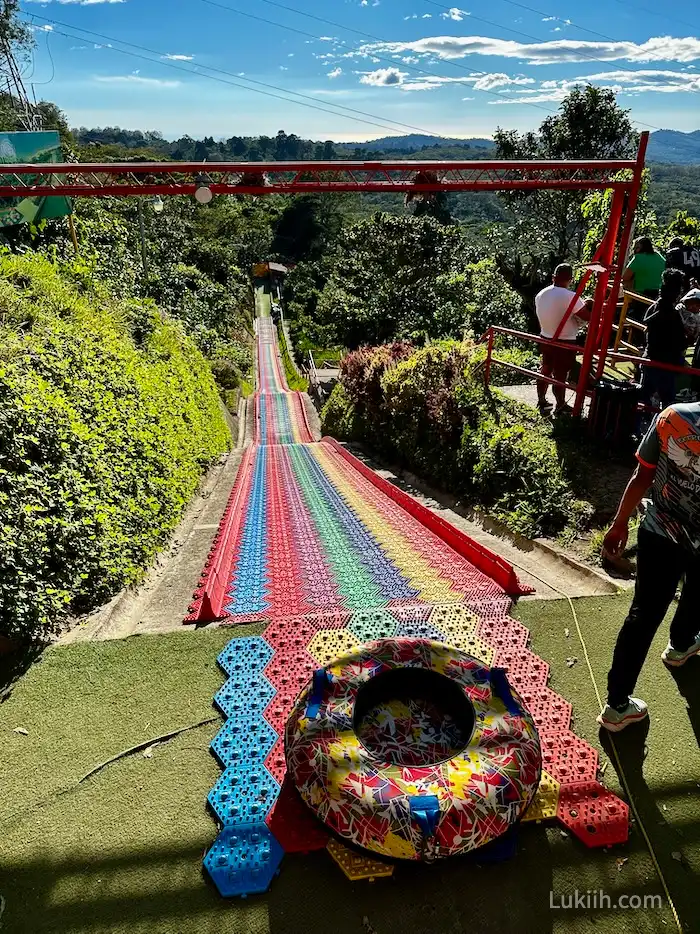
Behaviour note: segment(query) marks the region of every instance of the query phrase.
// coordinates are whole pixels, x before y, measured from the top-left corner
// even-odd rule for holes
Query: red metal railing
[[[553,189],[558,190],[604,190],[632,191],[636,160],[578,161],[539,161],[524,162],[492,161],[444,161],[237,163],[155,162],[29,164],[3,165],[0,177],[0,197],[22,196],[193,195],[203,184],[215,194],[252,194],[365,191],[385,192],[492,191]],[[629,179],[619,178],[627,169],[630,173]]]
[[[492,365],[497,364],[513,371],[551,385],[562,386],[567,389],[578,392],[582,389],[580,382],[576,385],[563,382],[550,377],[545,377],[538,371],[525,368],[502,359],[494,355],[495,335],[500,334],[547,346],[570,350],[574,349],[571,343],[564,343],[514,329],[493,325],[481,338],[481,342],[487,342],[487,355],[484,367],[484,380],[488,386]],[[639,356],[609,351],[607,349],[601,352],[594,352],[591,362],[609,361],[633,363],[642,367],[672,372],[682,375],[700,377],[700,369],[685,365],[674,365],[651,360]],[[583,389],[585,396],[592,396],[596,390],[589,383],[594,374],[589,371],[589,377]],[[577,354],[583,355],[585,347],[576,346]],[[641,402],[639,408],[649,408]]]

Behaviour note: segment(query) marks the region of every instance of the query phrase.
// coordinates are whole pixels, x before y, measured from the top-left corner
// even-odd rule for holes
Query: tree
[[[292,198],[277,222],[272,248],[272,253],[287,261],[296,262],[319,259],[329,244],[335,240],[342,226],[342,216],[337,196],[321,195],[303,195]]]
[[[431,217],[443,225],[449,225],[454,223],[448,205],[448,199],[446,192],[441,192],[430,193],[429,197],[416,198],[413,216],[418,217]]]
[[[612,159],[633,158],[638,144],[638,135],[633,129],[627,112],[617,105],[615,93],[610,89],[588,86],[574,88],[561,104],[557,114],[545,119],[537,132],[520,133],[499,128],[494,135],[497,158],[507,160],[559,159]],[[510,249],[498,256],[499,267],[514,288],[529,298],[532,289],[533,269],[535,279],[544,283],[550,276],[554,265],[566,259],[578,259],[582,255],[587,225],[582,209],[586,191],[558,191],[510,192],[500,195],[515,221],[510,228]]]
[[[2,0],[0,7],[0,36],[3,42],[8,44],[14,55],[20,58],[26,57],[36,44],[32,30],[28,24],[19,17],[21,13],[19,0]]]

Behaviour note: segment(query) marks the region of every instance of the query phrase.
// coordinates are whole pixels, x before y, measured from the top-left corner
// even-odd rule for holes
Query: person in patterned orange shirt
[[[636,584],[632,605],[618,637],[608,678],[608,702],[597,720],[607,730],[618,731],[648,716],[647,704],[632,694],[654,637],[673,600],[680,582],[684,578],[682,592],[670,629],[670,640],[661,658],[668,666],[681,666],[700,649],[700,403],[672,405],[661,412],[642,441],[637,453],[638,465],[623,495],[614,520],[604,540],[603,550],[612,556],[620,555],[627,543],[629,522],[648,489],[652,488],[652,499],[639,530]]]

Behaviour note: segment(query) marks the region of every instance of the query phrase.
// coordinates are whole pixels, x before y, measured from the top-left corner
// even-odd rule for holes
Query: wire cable
[[[321,41],[321,37],[293,27],[264,18],[213,0],[199,0],[203,3],[226,11],[238,15],[270,25]],[[261,1],[291,12],[314,19],[338,29],[348,31],[375,42],[388,43],[389,40],[304,12],[271,0]],[[445,80],[445,76],[427,70],[408,62],[402,62],[403,66],[413,72],[422,76]],[[496,98],[502,99],[498,92],[484,88],[474,88],[474,82],[469,80],[448,79],[454,83],[461,84],[470,89],[479,93],[484,93]],[[445,63],[468,73],[470,78],[481,77],[488,77],[488,72],[474,70],[456,62],[449,61]],[[372,57],[395,68],[398,63],[395,59],[384,56],[373,51]],[[550,114],[556,114],[554,110],[529,101],[522,102]],[[347,49],[346,43],[342,40],[337,41]]]
[[[142,54],[125,49],[117,48],[113,45],[108,46],[112,51],[154,64],[212,80],[290,103],[295,104],[367,125],[371,125],[395,133],[398,123],[393,126],[387,125],[394,122],[387,118],[387,123],[376,122],[385,118],[371,114],[367,116],[376,117],[376,121],[352,116],[330,108],[342,105],[320,106],[321,101],[317,105],[281,95],[286,94],[296,95],[297,92],[292,91],[262,82],[253,82],[267,88],[273,88],[283,93],[279,94],[246,85],[241,82],[253,80],[235,76],[235,80],[207,73],[201,70],[203,68],[233,77],[232,73],[206,66],[195,66],[191,68],[171,62],[161,60],[165,53],[79,27],[68,26],[68,28],[99,38],[108,42],[124,45],[158,57],[154,59]],[[34,13],[32,15],[55,25],[51,33],[77,41],[84,41],[84,37],[54,28],[58,25],[63,26],[67,25]],[[426,128],[410,127],[426,135],[439,136]],[[309,96],[309,100],[319,100]],[[342,108],[348,110],[351,108]]]

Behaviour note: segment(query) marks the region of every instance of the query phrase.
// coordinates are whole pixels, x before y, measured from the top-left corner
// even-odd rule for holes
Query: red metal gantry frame
[[[363,192],[416,193],[478,191],[591,190],[613,190],[613,196],[607,229],[596,255],[596,264],[580,279],[578,295],[595,273],[597,281],[580,377],[576,389],[575,415],[581,415],[592,377],[599,378],[604,370],[626,256],[639,195],[649,133],[641,133],[637,158],[626,160],[492,161],[402,161],[380,162],[169,163],[158,162],[29,164],[4,165],[0,177],[0,197],[61,196],[74,197],[193,195],[199,187],[206,186],[214,194],[243,194]]]

